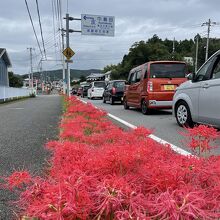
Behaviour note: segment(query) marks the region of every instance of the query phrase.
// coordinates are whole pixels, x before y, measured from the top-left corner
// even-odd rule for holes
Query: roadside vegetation
[[[171,150],[169,146],[164,146],[149,138],[150,130],[140,127],[134,130],[124,131],[107,119],[105,112],[94,108],[91,104],[85,104],[74,97],[66,100],[66,109],[60,125],[60,140],[47,142],[46,148],[53,153],[44,177],[31,176],[28,171],[17,171],[10,176],[4,178],[4,187],[17,191],[20,195],[20,199],[15,203],[19,208],[23,220],[36,220],[40,219],[51,220],[60,219],[82,220],[101,219],[106,220],[121,219],[173,219],[177,220],[206,219],[220,219],[220,156],[208,156],[207,152],[211,150],[211,142],[220,135],[215,129],[204,126],[199,126],[194,129],[188,129],[186,133],[188,144],[199,156],[187,156],[180,155]]]
[[[23,80],[22,76],[14,74],[13,72],[9,72],[8,75],[9,73],[9,85],[10,87],[21,88],[23,85]]]
[[[103,72],[112,71],[111,76],[112,79],[127,79],[129,71],[133,68],[149,61],[162,60],[176,60],[183,61],[185,57],[192,57],[195,63],[196,43],[196,39],[192,39],[188,40],[187,39],[179,41],[175,41],[167,39],[163,40],[156,35],[146,41],[142,40],[133,44],[129,50],[128,54],[125,54],[121,62],[116,65],[109,64],[104,68]],[[205,61],[205,50],[207,38],[203,38],[198,34],[198,67],[200,67]],[[216,50],[220,48],[220,40],[215,38],[211,38],[209,42],[210,42],[209,47],[209,57],[217,51]],[[190,72],[194,72],[194,62],[193,65],[188,65]],[[173,51],[173,42],[175,47],[174,53]]]

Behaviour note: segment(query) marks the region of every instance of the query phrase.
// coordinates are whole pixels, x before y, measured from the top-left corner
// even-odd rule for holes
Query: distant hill
[[[38,72],[34,72],[34,78],[40,79],[41,77],[45,80],[46,78],[52,80],[59,80],[63,78],[63,70],[61,69],[58,70],[44,71],[41,72],[43,73]],[[70,73],[71,79],[78,79],[82,76],[86,76],[85,77],[91,74],[92,73],[101,73],[101,70],[97,69],[82,70],[72,69],[71,68]],[[28,78],[28,74],[26,74],[21,77],[25,78]],[[41,75],[42,74],[42,77]]]

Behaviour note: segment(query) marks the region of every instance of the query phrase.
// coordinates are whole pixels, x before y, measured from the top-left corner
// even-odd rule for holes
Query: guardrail
[[[36,90],[25,88],[16,88],[4,86],[0,86],[0,100],[6,101],[6,100],[15,98],[24,97],[30,96],[30,95],[34,93],[35,94],[36,94]]]

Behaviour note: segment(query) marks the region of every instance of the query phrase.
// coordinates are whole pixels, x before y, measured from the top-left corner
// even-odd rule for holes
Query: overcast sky
[[[61,0],[62,4],[62,16],[64,17],[67,11],[67,9],[71,17],[80,18],[81,14],[85,14],[115,16],[115,37],[91,36],[82,35],[79,33],[70,33],[70,47],[74,50],[73,63],[70,65],[72,69],[87,69],[96,68],[101,69],[109,64],[116,64],[120,62],[133,43],[142,40],[147,40],[156,34],[163,39],[167,38],[181,40],[193,38],[198,32],[202,36],[207,36],[207,26],[201,26],[202,23],[207,22],[209,18],[214,22],[220,22],[220,15],[219,11],[220,5],[220,0],[139,0],[70,0]],[[6,48],[12,63],[12,69],[14,73],[19,74],[30,73],[30,58],[28,48],[36,48],[33,52],[33,70],[38,71],[41,57],[38,45],[31,24],[25,3],[25,0],[0,0],[1,4],[0,11],[0,48]],[[62,68],[60,60],[61,59],[59,42],[60,36],[58,29],[58,21],[55,7],[51,7],[59,0],[38,0],[44,40],[46,49],[47,59],[52,61],[42,61],[43,70],[49,70]],[[36,0],[27,0],[33,21],[40,44],[42,49],[42,43],[37,12]],[[220,38],[220,25],[215,25],[211,27],[210,37]],[[80,30],[80,21],[70,21],[70,28],[76,30]],[[62,24],[65,25],[65,19]]]

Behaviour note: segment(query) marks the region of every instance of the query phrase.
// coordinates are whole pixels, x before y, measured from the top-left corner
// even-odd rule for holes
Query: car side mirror
[[[125,81],[125,85],[129,85],[130,83],[127,81]]]
[[[194,73],[191,73],[187,74],[186,78],[189,80],[192,80],[193,81],[195,74]]]

